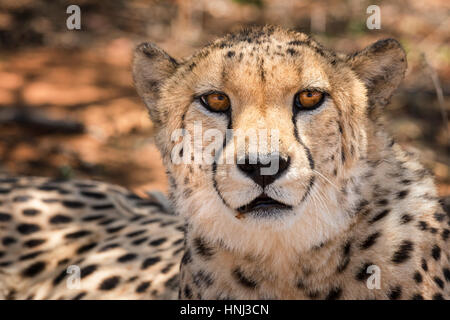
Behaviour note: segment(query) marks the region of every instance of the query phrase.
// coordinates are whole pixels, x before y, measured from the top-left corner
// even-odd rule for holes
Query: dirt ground
[[[277,24],[311,33],[327,46],[349,53],[382,38],[396,37],[407,49],[409,66],[405,80],[386,111],[389,115],[389,130],[404,147],[420,149],[425,165],[435,174],[441,195],[450,195],[449,95],[450,91],[450,4],[446,1],[433,0],[424,4],[418,1],[379,2],[382,14],[382,29],[369,31],[365,25],[367,1],[324,1],[314,5],[304,1],[234,1],[228,0],[206,1],[108,1],[101,4],[90,1],[78,1],[82,14],[82,30],[69,32],[65,27],[67,2],[63,1],[0,1],[0,172],[18,174],[73,178],[89,178],[120,184],[139,192],[151,189],[167,190],[167,183],[160,157],[153,143],[153,126],[132,85],[130,63],[133,48],[141,40],[152,40],[177,58],[184,57],[214,38],[247,25]]]

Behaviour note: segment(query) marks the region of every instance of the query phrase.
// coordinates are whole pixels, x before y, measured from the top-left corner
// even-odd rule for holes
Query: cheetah
[[[177,61],[153,43],[143,43],[136,48],[132,67],[134,82],[156,128],[155,142],[161,153],[169,181],[168,203],[162,196],[151,195],[145,200],[119,187],[95,182],[62,182],[39,178],[5,178],[0,181],[0,227],[2,242],[0,249],[0,293],[4,298],[61,299],[143,299],[157,298],[209,299],[448,299],[450,295],[450,265],[449,256],[450,216],[439,201],[432,176],[420,163],[417,154],[402,149],[384,128],[386,106],[404,76],[407,65],[405,52],[397,41],[389,39],[379,41],[352,55],[333,52],[303,33],[270,26],[245,29],[214,41],[184,60]],[[270,141],[271,152],[252,149],[246,132],[263,130]],[[68,289],[68,266],[80,266],[82,289]],[[191,147],[192,137],[201,143],[202,161],[195,161],[199,150]],[[195,135],[200,123],[202,132],[216,133]],[[165,239],[162,244],[151,245],[157,238]],[[277,170],[267,174],[275,162]],[[232,162],[223,161],[230,154]],[[237,139],[243,131],[245,139]]]

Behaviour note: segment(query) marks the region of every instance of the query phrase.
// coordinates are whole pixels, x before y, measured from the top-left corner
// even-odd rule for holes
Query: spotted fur
[[[44,178],[26,178],[0,177],[0,298],[7,299],[172,299],[177,297],[178,266],[183,250],[183,223],[156,197],[142,198],[120,187],[92,181],[61,181]],[[75,276],[77,271],[73,268],[79,268],[80,287],[76,287]]]

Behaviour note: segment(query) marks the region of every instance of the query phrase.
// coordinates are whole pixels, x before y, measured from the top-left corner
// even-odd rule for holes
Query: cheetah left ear
[[[158,110],[158,102],[160,94],[160,90],[165,80],[173,74],[178,66],[178,63],[164,51],[154,44],[152,43],[141,43],[135,50],[132,67],[134,83],[137,91],[149,110],[151,118],[155,124],[161,124],[161,110]]]
[[[361,51],[347,57],[347,61],[352,69],[353,69],[365,85],[368,91],[369,108],[373,108],[376,106],[384,106],[388,104],[390,98],[395,90],[403,79],[407,67],[406,56],[405,52],[399,42],[393,39],[384,39],[376,42]]]

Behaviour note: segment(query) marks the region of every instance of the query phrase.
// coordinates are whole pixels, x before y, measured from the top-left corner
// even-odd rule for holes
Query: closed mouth
[[[254,211],[260,210],[261,209],[265,210],[278,209],[291,209],[292,207],[271,198],[264,193],[259,196],[249,203],[238,208],[237,211],[242,214],[248,213]]]

